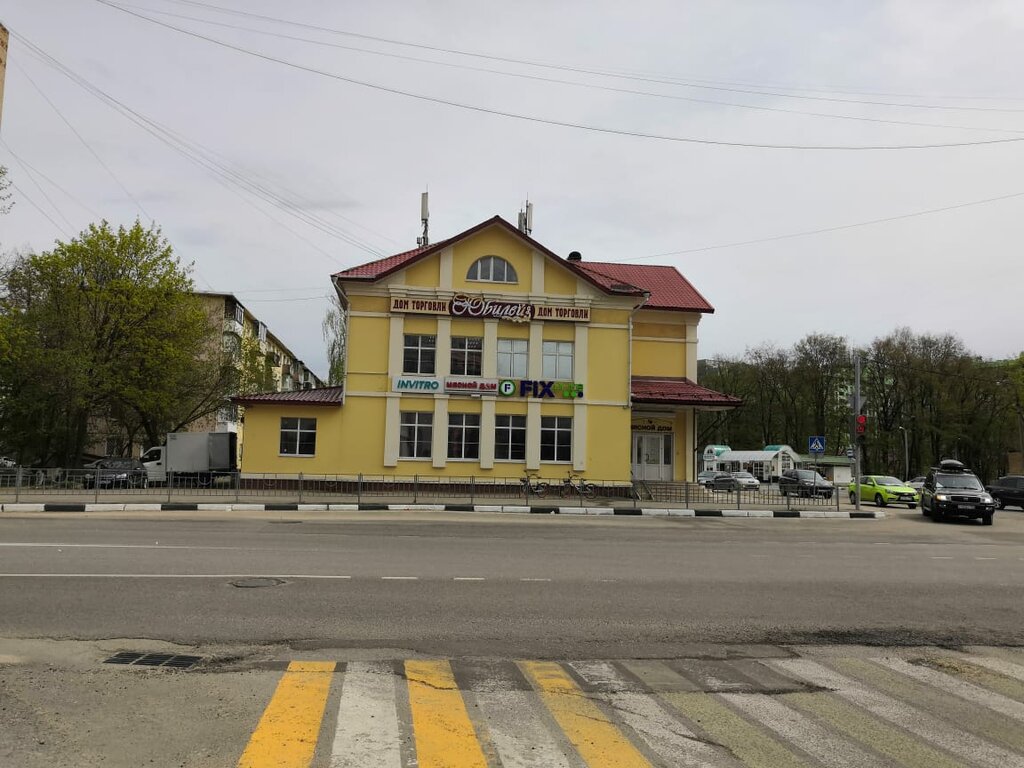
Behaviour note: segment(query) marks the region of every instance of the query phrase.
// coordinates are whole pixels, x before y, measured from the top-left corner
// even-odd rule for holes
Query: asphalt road
[[[0,518],[0,638],[147,638],[187,644],[282,644],[293,649],[365,648],[451,655],[527,655],[534,658],[673,657],[688,643],[1024,644],[1020,610],[1024,584],[1024,513],[1003,511],[991,528],[971,523],[935,524],[913,512],[890,511],[887,520],[818,520],[579,518],[434,513],[268,514],[258,519],[189,513],[185,519],[150,516],[39,515]],[[271,577],[270,586],[244,586],[249,577]]]

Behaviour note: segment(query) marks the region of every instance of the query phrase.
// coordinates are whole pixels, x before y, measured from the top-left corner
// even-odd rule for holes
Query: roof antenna
[[[532,232],[533,226],[533,204],[527,199],[525,206],[525,210],[521,209],[518,215],[518,229],[529,236]]]
[[[428,197],[429,193],[426,191],[421,194],[421,211],[422,235],[417,238],[417,245],[422,247],[429,245],[429,212]]]

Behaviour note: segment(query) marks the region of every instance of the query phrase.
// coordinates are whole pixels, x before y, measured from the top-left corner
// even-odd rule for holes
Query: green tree
[[[0,166],[0,214],[4,214],[8,213],[13,205],[13,203],[10,203],[11,194],[8,190],[10,186],[10,181],[7,176],[9,170],[4,166]]]
[[[322,333],[327,346],[328,369],[327,384],[332,385],[339,385],[343,382],[345,360],[346,336],[347,327],[345,310],[339,298],[335,293],[331,298],[329,307],[322,322]]]
[[[6,343],[0,344],[0,429],[23,462],[76,466],[94,434],[98,418],[116,418],[130,434],[143,434],[149,444],[160,444],[163,434],[221,407],[235,382],[232,363],[223,351],[219,321],[213,325],[193,291],[188,267],[182,265],[156,226],[145,228],[139,223],[114,230],[104,221],[46,253],[16,256],[0,273],[0,321]]]

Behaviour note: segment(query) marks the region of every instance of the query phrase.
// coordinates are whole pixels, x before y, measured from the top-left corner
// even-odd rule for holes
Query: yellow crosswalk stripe
[[[987,688],[1003,695],[1024,702],[1024,683],[1011,677],[962,659],[938,655],[925,657],[929,664],[934,668],[946,673]]]
[[[815,693],[789,693],[778,697],[785,703],[827,722],[831,726],[855,740],[872,748],[899,764],[911,768],[963,768],[961,764],[948,755],[929,746],[903,731],[879,720],[855,706],[831,694]]]
[[[588,698],[559,664],[551,662],[523,661],[518,663],[529,681],[540,694],[541,698],[567,737],[590,768],[651,768],[651,764],[608,718],[598,706]]]
[[[304,662],[292,661],[282,677],[260,721],[238,763],[238,768],[308,768],[313,758],[335,667],[335,662]]]
[[[669,693],[660,694],[667,701],[716,740],[730,749],[744,765],[753,768],[806,768],[808,763],[760,728],[748,722],[709,693]]]
[[[448,661],[420,660],[407,660],[405,667],[418,764],[419,768],[487,768],[487,764]]]

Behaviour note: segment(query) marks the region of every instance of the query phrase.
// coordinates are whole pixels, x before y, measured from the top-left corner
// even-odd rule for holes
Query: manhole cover
[[[233,586],[240,588],[258,588],[278,586],[284,584],[285,580],[268,577],[255,577],[236,580],[229,583]]]
[[[152,667],[168,667],[182,669],[188,669],[203,659],[199,656],[166,654],[146,654],[135,652],[121,652],[107,659],[102,663],[120,665],[130,665]]]

